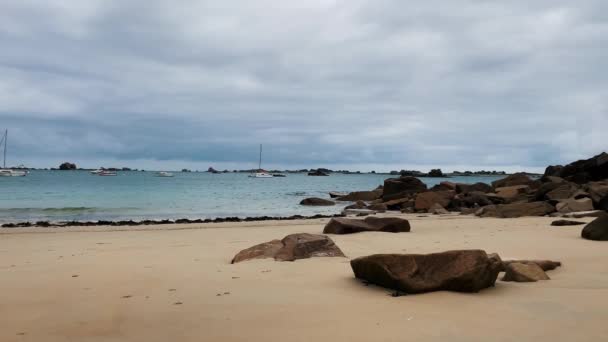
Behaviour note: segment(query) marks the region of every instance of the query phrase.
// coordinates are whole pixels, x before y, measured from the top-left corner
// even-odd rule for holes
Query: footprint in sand
[[[184,303],[180,302],[175,302],[174,305],[181,305]]]
[[[72,278],[76,278],[80,276],[78,275],[72,275]]]
[[[240,279],[240,277],[233,276],[232,279]]]
[[[167,291],[172,292],[176,291],[176,289],[172,288]]]
[[[132,295],[124,295],[126,296],[123,296],[120,298],[127,299],[132,297]]]

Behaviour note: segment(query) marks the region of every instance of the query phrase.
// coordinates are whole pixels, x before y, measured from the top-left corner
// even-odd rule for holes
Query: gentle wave
[[[138,210],[139,208],[132,207],[120,208],[109,208],[87,207],[60,207],[58,208],[0,208],[0,214],[14,214],[35,213],[39,213],[50,214],[54,213],[61,214],[70,213],[74,214],[79,213],[104,212],[122,212],[132,210]]]

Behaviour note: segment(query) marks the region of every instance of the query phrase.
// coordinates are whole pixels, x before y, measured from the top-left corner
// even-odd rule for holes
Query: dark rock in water
[[[67,162],[63,162],[59,167],[59,170],[76,170],[77,168],[76,164]]]
[[[582,184],[593,181],[598,181],[608,179],[608,154],[604,152],[589,159],[577,161],[562,167],[563,166],[550,166],[546,169],[545,174],[547,176],[557,176],[578,184]]]
[[[488,193],[493,192],[493,187],[488,184],[480,182],[473,184],[468,184],[460,183],[456,184],[456,192],[459,193],[464,193],[475,192]]]
[[[340,197],[335,200],[339,201],[373,201],[378,199],[382,197],[383,192],[382,188],[377,190],[369,191],[362,191],[352,192],[344,196]]]
[[[312,171],[308,173],[308,176],[329,176],[329,174],[324,172],[320,170],[312,170]]]
[[[445,177],[441,169],[433,169],[428,173],[428,177]]]
[[[505,267],[505,271],[506,270],[506,266],[513,263],[530,264],[534,264],[539,266],[543,271],[548,271],[556,269],[557,267],[561,267],[561,262],[557,261],[547,260],[507,260],[502,262]]]
[[[292,234],[287,236],[281,240],[274,240],[251,247],[240,252],[232,259],[232,264],[247,260],[265,258],[273,258],[277,261],[294,261],[300,259],[315,257],[345,257],[342,252],[329,237],[323,235],[301,233],[297,234]]]
[[[361,201],[357,201],[357,202],[351,205],[345,207],[344,209],[367,209],[367,205],[365,202]]]
[[[445,290],[463,292],[476,292],[494,285],[502,265],[500,258],[487,255],[483,250],[460,250],[422,255],[418,254],[380,254],[363,257],[351,260],[351,266],[356,277],[377,285],[411,294]]]
[[[496,189],[497,188],[512,186],[521,185],[527,185],[533,188],[537,188],[541,185],[539,181],[533,181],[529,176],[524,173],[516,173],[511,175],[510,175],[505,178],[492,182],[492,186]]]
[[[434,204],[438,204],[444,208],[449,206],[451,201],[455,196],[455,191],[428,191],[426,192],[422,192],[417,194],[415,201],[415,210],[429,210]]]
[[[608,241],[608,214],[604,213],[593,221],[586,225],[583,229],[581,233],[581,237],[589,240],[602,241]]]
[[[556,220],[551,223],[552,226],[568,226],[583,225],[587,223],[583,222],[569,220]]]
[[[529,203],[520,203],[496,205],[490,205],[481,208],[477,215],[481,217],[513,218],[528,216],[543,216],[555,212],[555,207],[546,202],[531,202]]]
[[[384,218],[376,217],[368,217],[363,220],[343,218],[332,218],[326,225],[323,232],[325,234],[349,234],[369,231],[386,232],[396,233],[401,232],[409,232],[411,228],[408,220],[399,218],[382,217]]]
[[[384,201],[388,201],[408,197],[413,194],[426,191],[428,187],[424,183],[417,178],[409,176],[405,176],[403,177],[386,179],[384,183],[383,193],[382,197]]]
[[[303,199],[300,203],[301,205],[312,206],[332,206],[336,204],[332,201],[326,199],[318,198],[305,198],[307,199]]]
[[[347,193],[337,192],[329,192],[330,199],[331,198],[335,198],[342,197],[347,195]]]
[[[535,282],[539,280],[548,280],[550,279],[539,265],[532,263],[525,264],[521,263],[514,262],[507,265],[504,277],[502,279],[503,281],[526,282]]]

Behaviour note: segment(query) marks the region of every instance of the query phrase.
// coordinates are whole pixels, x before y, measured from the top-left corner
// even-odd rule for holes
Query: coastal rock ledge
[[[399,233],[400,232],[410,232],[411,228],[408,220],[400,218],[380,217],[367,217],[363,220],[344,218],[332,218],[326,225],[323,232],[325,234],[349,234],[369,231]]]
[[[356,277],[377,285],[396,290],[409,294],[414,294],[435,291],[477,292],[485,288],[494,286],[499,273],[503,266],[502,262],[498,256],[494,254],[489,257],[484,250],[457,250],[423,255],[419,254],[380,254],[363,257],[351,260],[351,266]]]
[[[231,262],[232,264],[252,259],[273,258],[277,261],[294,261],[300,259],[315,257],[346,257],[343,253],[331,238],[324,235],[301,233],[288,235],[281,240],[274,240],[256,245],[241,251],[235,255]]]

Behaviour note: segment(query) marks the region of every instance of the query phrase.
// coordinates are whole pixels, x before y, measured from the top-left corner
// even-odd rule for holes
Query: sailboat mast
[[[4,147],[3,164],[3,168],[6,168],[6,161],[7,145],[8,135],[8,131],[6,128],[5,133],[3,141],[4,139]]]
[[[261,170],[262,153],[262,144],[260,144],[259,162],[259,166],[258,169]]]

